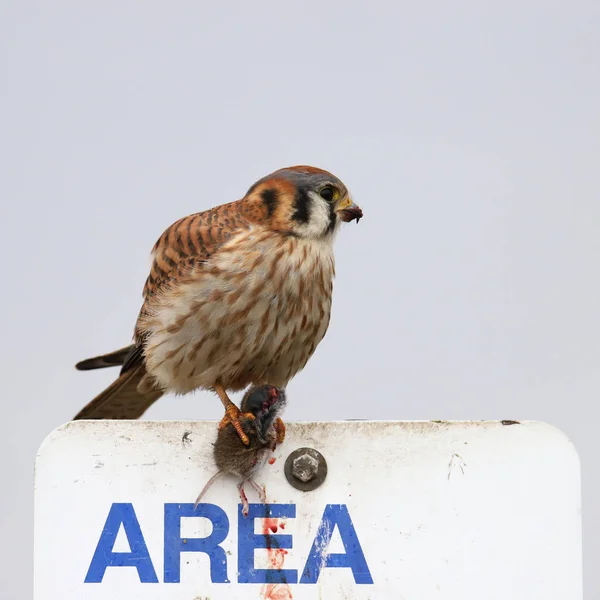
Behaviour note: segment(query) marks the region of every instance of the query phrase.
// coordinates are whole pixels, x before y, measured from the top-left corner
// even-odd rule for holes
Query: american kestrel
[[[151,270],[143,290],[143,304],[136,323],[133,344],[111,353],[82,361],[75,368],[85,370],[121,365],[120,376],[76,415],[73,419],[137,419],[164,393],[185,394],[197,389],[215,390],[226,409],[220,428],[231,422],[246,445],[249,441],[239,420],[240,412],[226,392],[243,390],[249,385],[270,384],[282,389],[303,368],[326,333],[330,318],[334,272],[333,241],[341,222],[359,221],[363,212],[352,200],[345,185],[329,172],[311,166],[294,166],[278,170],[256,182],[240,200],[182,218],[165,230],[153,248]]]
[[[266,503],[265,490],[255,482],[254,477],[265,464],[269,456],[285,438],[285,427],[279,416],[285,408],[286,400],[285,390],[268,385],[249,388],[242,400],[240,408],[240,420],[243,429],[249,439],[249,446],[245,446],[231,423],[219,430],[213,453],[218,472],[208,481],[196,500],[196,506],[210,486],[222,475],[231,474],[239,477],[238,489],[244,515],[248,514],[248,503],[243,484],[248,483],[258,492],[261,502]]]

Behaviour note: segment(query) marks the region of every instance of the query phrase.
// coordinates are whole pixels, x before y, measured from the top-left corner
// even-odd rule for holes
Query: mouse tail
[[[206,492],[213,483],[223,475],[226,472],[221,470],[211,477],[202,490],[198,496],[196,500],[194,505],[194,509],[196,509],[201,499]]]

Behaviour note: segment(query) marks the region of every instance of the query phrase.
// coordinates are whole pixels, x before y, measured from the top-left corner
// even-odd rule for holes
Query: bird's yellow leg
[[[231,401],[222,385],[218,384],[213,388],[221,400],[225,408],[225,414],[218,426],[219,430],[225,427],[230,423],[232,424],[244,444],[249,446],[249,439],[242,427],[240,420],[241,410]]]

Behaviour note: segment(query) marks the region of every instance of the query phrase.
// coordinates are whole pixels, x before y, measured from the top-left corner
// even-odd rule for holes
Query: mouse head
[[[243,397],[240,408],[242,412],[251,412],[256,418],[257,424],[264,437],[269,427],[271,427],[274,421],[281,413],[285,407],[286,403],[286,395],[284,390],[270,385],[263,385],[250,388]]]
[[[240,408],[242,412],[249,412],[258,418],[264,417],[274,411],[280,412],[284,408],[286,401],[285,390],[269,385],[263,385],[250,388],[243,397]]]

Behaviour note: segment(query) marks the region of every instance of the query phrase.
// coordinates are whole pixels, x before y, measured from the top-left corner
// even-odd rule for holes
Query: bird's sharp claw
[[[250,444],[249,439],[242,427],[240,420],[240,416],[242,414],[237,406],[236,407],[233,403],[226,408],[226,413],[225,415],[219,424],[218,429],[222,429],[231,423],[235,429],[243,443],[247,446]],[[244,413],[244,418],[248,417],[248,414]],[[255,415],[251,415],[253,419]]]
[[[285,438],[286,430],[285,425],[281,418],[277,417],[274,423],[274,427],[277,435],[276,439],[278,444],[282,444]]]

